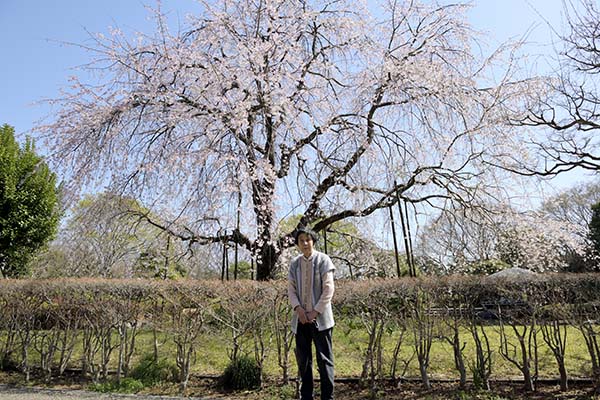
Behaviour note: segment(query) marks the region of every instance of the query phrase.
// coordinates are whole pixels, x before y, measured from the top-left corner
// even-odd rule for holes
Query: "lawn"
[[[419,370],[410,331],[407,331],[399,354],[400,372],[406,364],[404,377],[409,382],[398,388],[388,383],[378,385],[381,393],[386,393],[386,398],[424,398],[437,399],[440,388],[445,393],[452,393],[453,398],[492,398],[472,392],[462,392],[458,390],[458,383],[453,381],[459,377],[454,365],[452,347],[440,337],[433,338],[429,371],[434,387],[431,391],[423,390],[419,383]],[[365,396],[372,392],[356,384],[356,380],[342,378],[357,378],[361,374],[368,337],[364,328],[355,321],[341,319],[334,330],[334,351],[336,359],[336,376],[340,379],[338,398],[360,398],[359,393]],[[219,394],[215,377],[221,374],[228,364],[231,345],[227,332],[214,330],[200,335],[197,344],[188,394]],[[267,354],[264,373],[267,384],[263,391],[232,394],[228,393],[226,398],[292,398],[294,386],[281,386],[281,370],[278,365],[274,337],[267,335]],[[589,377],[591,373],[589,356],[583,339],[578,330],[569,327],[567,346],[567,369],[570,377]],[[493,349],[493,369],[492,380],[512,379],[518,381],[522,378],[518,369],[499,354],[499,326],[490,325],[485,327]],[[555,361],[550,350],[543,341],[540,333],[538,338],[539,378],[556,378],[558,374]],[[382,336],[384,375],[389,377],[389,367],[399,331],[395,329],[387,329]],[[153,353],[154,337],[151,331],[144,331],[138,334],[132,365],[136,365],[144,354]],[[175,343],[166,335],[158,335],[159,356],[174,362],[176,351]],[[461,340],[465,342],[464,353],[467,364],[474,359],[474,345],[470,333],[466,329],[461,332]],[[72,374],[70,378],[54,379],[49,385],[65,385],[86,388],[89,382]],[[142,390],[151,393],[174,393],[178,391],[177,385],[165,383]],[[517,398],[519,383],[515,385],[496,385],[495,392],[511,389],[511,394],[497,392],[498,398]],[[4,383],[26,384],[19,373],[5,374],[0,377]],[[71,367],[75,370],[80,367],[81,344],[77,344],[71,360]],[[32,351],[29,358],[32,365],[38,364],[39,355]],[[252,353],[254,349],[253,341],[249,340],[244,344],[246,351]],[[117,350],[114,350],[109,367],[116,368]],[[290,374],[296,373],[292,350],[290,357]],[[33,383],[41,384],[41,379],[34,377]],[[587,388],[578,384],[578,393]],[[556,389],[556,385],[550,385],[551,391]],[[444,379],[452,381],[443,383]]]

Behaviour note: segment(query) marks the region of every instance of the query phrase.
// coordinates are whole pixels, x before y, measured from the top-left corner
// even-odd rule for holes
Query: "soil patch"
[[[392,400],[446,400],[450,399],[463,400],[509,400],[531,400],[552,399],[575,400],[600,400],[600,396],[588,382],[571,382],[569,390],[561,393],[559,385],[544,383],[538,383],[536,392],[526,392],[523,388],[523,384],[518,382],[502,382],[492,383],[492,391],[480,391],[469,385],[466,389],[460,389],[456,383],[434,383],[431,389],[425,389],[417,382],[404,382],[398,385],[387,382],[378,386],[376,390],[365,388],[354,382],[343,382],[336,382],[336,400],[353,400],[370,398]],[[267,381],[261,390],[234,392],[225,392],[219,387],[216,379],[197,378],[191,380],[185,395],[190,397],[216,399],[239,400],[266,400],[293,399],[296,391],[296,386],[294,382],[288,385],[282,385],[273,381]],[[50,388],[68,391],[77,390],[87,390],[92,382],[77,375],[67,376],[47,382],[34,378],[28,385],[24,382],[21,374],[15,373],[0,372],[0,384],[9,385],[16,387],[23,386],[40,388],[45,389]],[[142,390],[138,395],[181,396],[178,384],[167,383]],[[316,388],[317,394],[319,389],[317,383]]]

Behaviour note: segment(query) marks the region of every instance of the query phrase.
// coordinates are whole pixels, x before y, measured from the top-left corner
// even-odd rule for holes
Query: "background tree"
[[[600,203],[597,203],[591,206],[592,214],[591,219],[589,225],[589,231],[590,251],[586,261],[587,267],[592,270],[597,270],[599,266],[600,252]]]
[[[442,273],[465,273],[488,274],[510,267],[518,267],[538,272],[566,270],[573,257],[584,257],[586,249],[584,227],[562,220],[555,219],[546,213],[539,211],[521,212],[506,206],[488,206],[484,214],[473,209],[449,210],[427,225],[420,236],[417,247],[428,264],[427,272]]]
[[[578,231],[582,238],[587,237],[587,233],[592,216],[592,206],[600,201],[600,181],[596,180],[580,183],[560,192],[544,201],[539,211],[555,220],[564,222],[579,227]]]
[[[553,220],[560,221],[565,224],[577,227],[576,234],[584,241],[586,248],[583,253],[571,252],[567,254],[568,260],[568,264],[565,270],[572,272],[584,272],[597,269],[598,261],[593,250],[594,246],[594,240],[591,233],[594,222],[594,214],[593,207],[600,202],[600,184],[595,179],[594,181],[578,184],[550,198],[544,202],[540,210],[544,215],[548,215]]]
[[[499,226],[498,221],[499,209],[495,213],[493,205],[489,205],[482,210],[459,207],[452,207],[443,211],[434,219],[427,223],[421,231],[417,241],[417,249],[419,253],[427,262],[427,272],[445,274],[449,273],[474,272],[478,263],[492,261],[496,258],[495,247],[497,242]]]
[[[567,32],[560,36],[562,47],[557,56],[558,62],[555,73],[547,82],[546,89],[540,91],[536,101],[533,96],[529,104],[529,112],[520,118],[513,120],[513,124],[541,128],[531,131],[531,141],[539,156],[536,160],[514,159],[513,169],[528,175],[554,175],[577,168],[597,172],[600,168],[599,137],[597,133],[600,126],[600,121],[597,107],[600,101],[597,76],[600,71],[600,48],[596,45],[600,35],[600,17],[597,2],[590,0],[563,1],[567,22]]]
[[[585,243],[581,239],[578,227],[563,222],[550,219],[546,216],[533,212],[532,213],[508,214],[503,219],[496,248],[498,258],[512,267],[518,267],[537,272],[555,272],[567,268],[571,254],[583,255],[585,251]]]
[[[122,277],[148,277],[165,279],[186,275],[193,272],[194,267],[199,268],[201,258],[197,251],[193,253],[198,257],[194,258],[186,245],[175,239],[171,239],[163,230],[157,228],[138,218],[136,214],[148,212],[136,200],[119,196],[111,193],[102,193],[94,195],[88,195],[69,210],[70,215],[57,237],[32,263],[33,274],[38,277],[77,276]]]
[[[600,203],[597,203],[591,206],[592,214],[591,219],[589,225],[589,237],[592,243],[594,250],[600,254]]]
[[[34,142],[29,138],[21,148],[14,138],[14,129],[10,126],[5,124],[0,129],[0,272],[4,278],[14,278],[24,276],[28,274],[27,264],[32,255],[37,251],[55,235],[60,217],[59,196],[59,191],[56,184],[56,176],[48,167],[42,158],[36,154]]]
[[[366,217],[397,202],[397,194],[411,203],[428,205],[447,202],[474,204],[498,190],[501,177],[488,163],[502,164],[504,155],[520,151],[519,138],[502,124],[538,86],[535,80],[515,81],[511,45],[484,59],[470,50],[476,37],[466,22],[466,4],[441,6],[417,2],[388,2],[373,14],[351,1],[227,0],[219,2],[203,2],[203,14],[189,17],[189,25],[172,34],[162,13],[156,12],[157,32],[131,41],[118,29],[107,36],[95,36],[93,71],[102,71],[102,81],[89,84],[75,78],[67,96],[54,102],[59,108],[54,122],[39,129],[53,147],[53,155],[75,184],[93,180],[145,201],[152,212],[145,216],[156,226],[181,239],[200,244],[231,242],[247,248],[256,261],[257,279],[273,278],[281,251],[293,245],[290,230],[277,235],[277,220],[283,215],[302,214],[297,226],[312,225],[317,232],[350,217]],[[498,80],[498,65],[505,65],[505,74]]]

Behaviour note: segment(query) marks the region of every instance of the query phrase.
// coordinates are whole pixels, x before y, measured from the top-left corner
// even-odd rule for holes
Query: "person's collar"
[[[303,254],[302,253],[302,258],[307,261],[312,261],[315,255],[316,251],[313,251],[311,255],[309,256],[311,257],[307,257]]]

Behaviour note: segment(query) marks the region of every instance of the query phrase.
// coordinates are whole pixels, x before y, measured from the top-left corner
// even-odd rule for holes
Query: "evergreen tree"
[[[589,238],[592,243],[592,247],[596,252],[600,252],[600,203],[597,203],[591,206],[592,212],[592,216],[589,225]]]
[[[56,175],[52,173],[42,158],[35,153],[35,147],[33,141],[28,138],[22,149],[14,138],[14,129],[6,124],[0,127],[0,272],[4,278],[14,278],[28,275],[27,262],[34,253],[55,235],[60,217],[58,189],[56,185]]]

